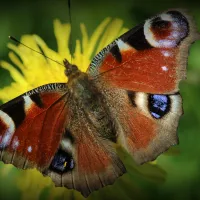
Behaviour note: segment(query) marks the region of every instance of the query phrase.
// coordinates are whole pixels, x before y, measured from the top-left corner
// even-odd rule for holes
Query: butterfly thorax
[[[67,83],[72,101],[78,106],[78,110],[82,110],[86,116],[95,128],[97,128],[99,133],[109,139],[114,140],[115,136],[115,131],[110,118],[106,104],[102,102],[104,102],[104,98],[98,88],[96,87],[91,79],[89,79],[88,74],[80,71],[77,67],[73,65],[73,69],[67,69],[69,73],[65,72],[68,77],[68,83]],[[72,65],[68,64],[68,67],[72,68]]]

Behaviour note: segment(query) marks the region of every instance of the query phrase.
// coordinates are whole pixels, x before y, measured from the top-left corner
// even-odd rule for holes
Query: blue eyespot
[[[72,156],[68,153],[60,149],[59,149],[57,153],[55,155],[51,163],[50,168],[50,169],[59,173],[61,173],[69,171],[73,169],[75,165]]]
[[[155,94],[157,95],[149,95],[149,109],[151,114],[154,118],[159,119],[163,117],[163,116],[169,112],[170,106],[170,99],[168,95],[159,95]]]

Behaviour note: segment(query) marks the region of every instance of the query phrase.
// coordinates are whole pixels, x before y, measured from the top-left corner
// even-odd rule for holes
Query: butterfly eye
[[[78,67],[75,65],[70,64],[67,60],[64,60],[64,64],[66,69],[65,68],[65,72],[66,76],[69,76],[75,72],[79,71],[78,70]]]
[[[151,114],[154,118],[159,119],[161,118],[169,112],[170,108],[170,98],[166,95],[150,95],[149,98],[149,109]]]
[[[72,65],[72,71],[74,71],[74,72],[78,70],[77,66],[76,65]]]
[[[74,161],[71,155],[68,153],[60,149],[59,149],[57,153],[55,155],[51,163],[50,167],[52,170],[57,172],[60,173],[66,172],[72,170],[74,167]]]

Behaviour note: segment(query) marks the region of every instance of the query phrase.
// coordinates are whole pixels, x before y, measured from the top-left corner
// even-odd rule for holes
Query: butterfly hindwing
[[[51,166],[45,173],[53,179],[57,186],[66,186],[64,187],[75,189],[79,191],[86,197],[93,191],[105,186],[111,184],[121,175],[126,172],[126,170],[123,164],[117,155],[115,150],[113,146],[113,142],[109,139],[99,134],[99,130],[90,121],[85,113],[84,109],[80,107],[76,104],[74,104],[75,100],[73,100],[70,107],[73,114],[66,132],[63,136],[59,149],[57,153],[57,158],[54,163],[53,161]]]
[[[16,98],[1,106],[0,107],[0,159],[7,163],[11,163],[20,168],[29,168],[36,167],[41,170],[49,166],[50,162],[58,148],[60,140],[64,131],[67,122],[68,102],[68,93],[66,84],[48,84],[30,91]]]
[[[189,16],[182,11],[173,10],[175,11],[167,11],[149,19],[127,32],[105,48],[98,54],[94,57],[88,70],[89,75],[93,78],[101,78],[106,82],[114,87],[135,91],[159,94],[170,93],[178,92],[178,85],[180,80],[185,78],[186,74],[186,64],[188,53],[188,48],[190,44],[196,40],[199,36],[193,23]]]
[[[169,147],[178,143],[177,129],[179,121],[179,119],[183,112],[182,107],[182,99],[179,93],[167,95],[154,94],[150,94],[139,92],[128,91],[110,88],[106,87],[107,88],[105,96],[107,97],[107,104],[109,108],[113,122],[115,125],[118,138],[117,137],[117,142],[123,146],[133,157],[136,163],[140,164],[145,162],[154,160],[160,154],[168,149]],[[110,107],[111,103],[115,105],[115,107]]]

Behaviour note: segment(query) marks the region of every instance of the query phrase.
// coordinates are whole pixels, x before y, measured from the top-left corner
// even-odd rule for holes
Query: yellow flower
[[[64,67],[56,63],[51,61],[27,48],[22,45],[17,46],[11,43],[7,45],[11,50],[9,53],[9,57],[13,64],[3,61],[0,62],[0,66],[9,71],[14,81],[8,86],[0,90],[0,100],[5,102],[27,91],[44,84],[58,82],[66,82],[67,78],[64,74]],[[82,40],[76,40],[75,51],[72,57],[73,63],[77,65],[81,71],[86,71],[93,56],[97,53],[104,47],[128,29],[123,28],[123,22],[119,19],[111,20],[110,18],[106,18],[96,29],[89,38],[87,30],[84,24],[79,25],[82,35]],[[68,190],[64,188],[56,188],[49,177],[43,177],[41,173],[34,169],[24,171],[22,169],[19,174],[17,184],[22,193],[21,194],[23,200],[29,199],[41,199],[43,194],[44,196],[48,196],[48,199],[54,199],[58,197],[62,199],[84,199],[79,193],[72,190]],[[69,24],[63,24],[58,20],[54,20],[54,31],[57,43],[57,51],[51,50],[40,37],[36,35],[25,35],[21,37],[21,42],[38,51],[42,51],[46,55],[51,58],[60,62],[65,58],[71,62],[71,57],[69,47],[69,40],[71,28]],[[130,163],[133,163],[132,158],[127,158],[127,168],[131,172],[130,175],[124,175],[114,186],[109,186],[103,189],[107,194],[112,195],[117,198],[118,194],[127,196],[124,192],[115,193],[116,189],[120,191],[121,185],[131,192],[130,193],[129,197],[132,197],[136,194],[131,194],[135,185],[135,181],[130,178],[135,172],[141,175],[154,172],[154,176],[159,171],[159,180],[163,180],[165,175],[155,164],[150,167],[150,172],[143,172],[142,170]],[[96,199],[98,192],[94,192],[88,199]],[[9,172],[10,166],[6,165],[0,169]],[[143,167],[144,171],[149,168],[150,164],[148,164]],[[134,192],[138,193],[137,187]],[[13,66],[17,66],[20,70],[17,69]],[[124,154],[121,153],[123,158]]]
[[[62,82],[66,82],[67,78],[64,73],[64,67],[51,61],[27,48],[22,45],[16,46],[13,44],[8,44],[8,47],[12,50],[9,54],[9,57],[15,66],[16,66],[23,72],[21,73],[11,64],[7,62],[3,61],[0,62],[0,66],[9,71],[14,81],[11,85],[4,88],[0,90],[0,100],[5,102],[29,90],[47,83]],[[122,27],[123,23],[121,20],[117,19],[111,22],[111,18],[106,18],[96,29],[93,33],[91,37],[89,38],[85,25],[83,24],[80,25],[80,29],[82,34],[82,40],[76,40],[75,52],[72,57],[73,64],[76,64],[80,70],[85,71],[89,65],[90,62],[93,55],[98,52],[104,47],[115,39],[119,35],[126,31],[126,29]],[[69,49],[69,42],[70,32],[71,28],[69,24],[63,24],[58,20],[54,20],[54,32],[56,37],[58,50],[57,52],[49,48],[43,40],[39,36],[35,35],[26,35],[22,36],[21,41],[23,43],[38,51],[42,50],[47,56],[62,63],[63,59],[65,58],[71,62],[71,57]]]

